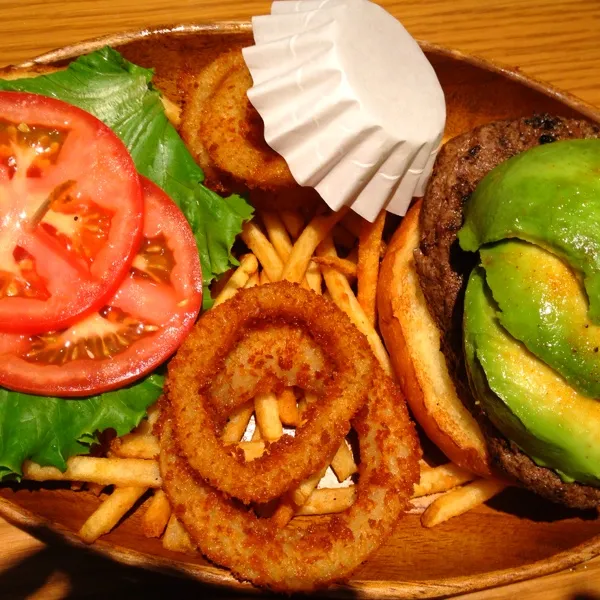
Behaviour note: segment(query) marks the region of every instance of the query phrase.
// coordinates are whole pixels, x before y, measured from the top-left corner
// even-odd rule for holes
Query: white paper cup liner
[[[255,45],[244,49],[243,54],[253,79],[248,97],[264,120],[266,142],[284,157],[298,184],[314,187],[333,210],[347,205],[371,222],[383,208],[403,216],[413,196],[423,192],[442,138],[445,121],[445,103],[443,93],[433,69],[416,42],[399,23],[379,6],[365,0],[305,0],[273,3],[271,15],[253,18]]]

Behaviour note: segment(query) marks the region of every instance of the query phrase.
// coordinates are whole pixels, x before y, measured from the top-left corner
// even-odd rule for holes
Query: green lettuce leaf
[[[65,70],[33,78],[0,81],[0,90],[24,91],[54,97],[79,107],[94,115],[112,129],[129,149],[138,171],[159,185],[178,205],[192,226],[199,251],[205,285],[237,263],[230,251],[236,236],[241,230],[243,222],[252,217],[252,209],[243,198],[235,195],[225,199],[203,186],[203,172],[195,162],[175,129],[166,117],[159,93],[151,84],[153,71],[130,63],[115,50],[107,47],[73,61]]]
[[[135,428],[146,414],[148,407],[156,401],[162,392],[163,375],[153,374],[139,382],[125,388],[84,399],[69,399],[35,396],[0,389],[0,479],[20,479],[24,460],[30,459],[43,466],[54,466],[64,471],[67,459],[75,455],[87,454],[93,444],[98,443],[98,433],[113,428],[120,437]]]

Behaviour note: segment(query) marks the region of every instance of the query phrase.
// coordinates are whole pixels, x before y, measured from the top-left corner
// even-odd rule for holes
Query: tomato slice
[[[99,311],[85,317],[66,329],[42,334],[0,334],[0,385],[10,389],[41,395],[80,396],[95,394],[122,386],[148,373],[167,359],[179,346],[196,320],[202,302],[202,279],[198,251],[191,228],[180,210],[164,192],[147,180],[143,180],[145,206],[143,240],[129,272],[114,295]]]
[[[141,185],[133,162],[125,146],[112,131],[92,115],[61,101],[33,94],[0,91],[0,331],[38,333],[67,326],[85,313],[95,311],[112,295],[127,272],[140,243],[143,224],[143,201]]]

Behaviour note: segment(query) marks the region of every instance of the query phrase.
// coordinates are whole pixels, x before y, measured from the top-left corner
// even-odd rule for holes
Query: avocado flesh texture
[[[481,262],[486,274],[486,281],[500,310],[498,318],[502,326],[514,337],[523,342],[532,353],[563,376],[581,394],[600,399],[600,327],[591,322],[587,314],[588,305],[586,296],[578,277],[561,259],[537,246],[514,239],[487,246],[480,250]]]
[[[508,238],[518,238],[533,242],[560,256],[574,269],[583,275],[585,288],[589,299],[589,317],[595,324],[600,324],[600,140],[567,140],[536,147],[506,161],[491,171],[480,183],[466,205],[464,225],[457,235],[462,250],[477,251],[482,245]]]
[[[555,371],[538,359],[500,325],[497,315],[497,307],[486,283],[484,270],[476,267],[470,276],[465,295],[464,330],[465,357],[472,389],[488,417],[500,432],[515,443],[539,465],[553,469],[566,481],[575,481],[596,486],[600,486],[600,403],[577,392]]]

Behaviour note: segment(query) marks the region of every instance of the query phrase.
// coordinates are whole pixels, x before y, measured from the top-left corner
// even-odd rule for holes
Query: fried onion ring
[[[244,63],[241,50],[237,49],[219,55],[213,62],[203,68],[201,72],[195,75],[189,75],[183,83],[183,87],[188,87],[185,104],[181,116],[180,134],[205,174],[205,184],[219,192],[226,193],[231,191],[232,185],[227,176],[219,171],[214,164],[205,146],[201,133],[201,126],[207,105],[212,95],[217,89],[225,77],[232,69],[241,67]]]
[[[264,503],[278,497],[310,475],[324,468],[349,430],[349,421],[364,404],[377,364],[365,338],[335,305],[316,294],[288,282],[277,283],[241,290],[230,300],[205,313],[170,364],[166,387],[173,414],[177,441],[191,468],[201,477],[222,491],[246,503],[255,502]],[[247,333],[278,323],[287,323],[299,328],[313,340],[331,365],[331,371],[319,402],[304,425],[297,432],[295,437],[285,436],[269,445],[268,451],[259,459],[246,463],[241,456],[226,450],[220,437],[218,396],[211,395],[209,389],[217,374],[226,368],[226,360]],[[315,375],[306,376],[306,367],[299,371],[290,356],[288,347],[275,341],[267,346],[256,346],[257,366],[267,363],[268,356],[275,357],[285,386],[307,386]]]
[[[256,517],[254,513],[196,477],[181,456],[173,431],[177,425],[172,419],[166,418],[162,426],[160,464],[164,487],[174,511],[202,552],[211,560],[230,569],[238,578],[279,591],[307,591],[346,579],[388,536],[408,504],[413,488],[419,477],[418,460],[420,453],[418,441],[401,392],[376,364],[374,370],[365,384],[369,389],[369,400],[353,421],[359,440],[360,460],[357,498],[353,506],[344,512],[304,528],[290,526],[279,529],[271,519]]]
[[[297,185],[284,159],[264,142],[264,125],[258,113],[250,103],[247,97],[247,91],[252,85],[252,77],[240,56],[241,64],[228,72],[207,103],[202,121],[200,134],[206,149],[215,166],[236,179],[245,183],[249,188],[274,189],[285,187],[292,187]]]
[[[185,102],[181,117],[180,133],[194,157],[205,173],[205,185],[221,194],[238,193],[246,195],[253,206],[270,210],[297,209],[311,213],[322,201],[319,195],[312,187],[300,187],[293,178],[284,159],[267,145],[264,139],[264,125],[259,115],[249,102],[246,93],[252,82],[239,47],[219,55],[210,63],[199,70],[193,66],[189,67],[179,83],[185,89]]]

